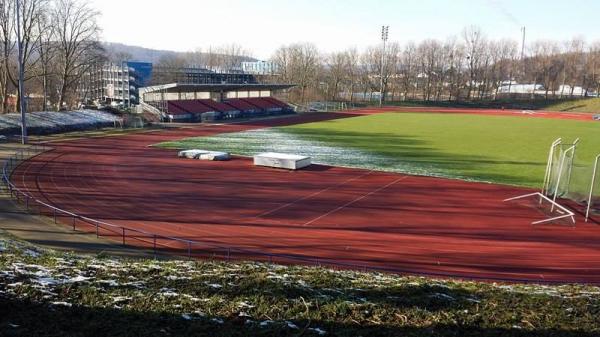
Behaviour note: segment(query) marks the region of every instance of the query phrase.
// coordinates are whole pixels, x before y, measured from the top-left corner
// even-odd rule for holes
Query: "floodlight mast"
[[[21,7],[21,0],[16,0],[15,6],[16,16],[17,36],[18,58],[18,75],[19,103],[19,107],[21,114],[21,122],[22,140],[22,144],[27,144],[28,140],[27,141],[26,111],[26,103],[24,97],[24,70],[23,49],[21,37],[21,17],[20,13]]]
[[[520,57],[523,68],[523,76],[525,73],[525,63],[524,58],[525,52],[526,34],[526,28],[524,25],[521,29],[522,33],[522,38],[521,53]]]
[[[383,43],[381,58],[380,84],[379,106],[381,107],[383,105],[384,85],[384,79],[385,57],[386,43],[388,39],[389,31],[389,26],[382,26],[381,38]]]

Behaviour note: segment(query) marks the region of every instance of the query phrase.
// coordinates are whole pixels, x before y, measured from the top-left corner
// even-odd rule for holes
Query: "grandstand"
[[[151,109],[158,110],[169,122],[199,122],[238,118],[249,118],[259,116],[293,113],[294,111],[289,105],[271,96],[273,92],[293,87],[293,85],[269,84],[183,84],[173,83],[164,85],[153,86],[140,89],[141,108],[147,110]]]

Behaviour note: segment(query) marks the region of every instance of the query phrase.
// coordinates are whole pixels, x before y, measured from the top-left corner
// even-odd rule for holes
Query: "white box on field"
[[[270,167],[287,169],[292,170],[297,170],[311,165],[311,158],[306,156],[290,154],[267,152],[269,153],[262,153],[254,156],[254,165]]]
[[[210,151],[207,153],[201,154],[197,156],[197,159],[203,160],[216,161],[225,161],[230,160],[230,154],[226,152]]]
[[[186,150],[178,152],[178,157],[184,158],[204,160],[213,161],[225,161],[231,158],[230,154],[226,152],[191,149],[193,150]]]
[[[185,150],[181,151],[178,153],[178,157],[183,158],[187,158],[192,159],[196,158],[200,155],[209,153],[209,151],[204,150],[192,149],[190,150]]]

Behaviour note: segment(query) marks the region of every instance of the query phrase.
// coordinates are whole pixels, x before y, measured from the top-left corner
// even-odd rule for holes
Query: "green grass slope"
[[[596,113],[600,113],[600,98],[586,98],[588,99],[583,99],[568,101],[563,102],[549,105],[543,108],[545,110],[551,111],[572,112],[581,112]]]
[[[123,260],[105,257],[90,257],[47,251],[7,238],[0,233],[0,336],[308,336],[542,336],[591,337],[600,334],[600,289],[596,287],[575,286],[501,285],[477,282],[438,280],[427,278],[333,270],[311,267],[293,267],[247,262],[233,263],[190,261]]]

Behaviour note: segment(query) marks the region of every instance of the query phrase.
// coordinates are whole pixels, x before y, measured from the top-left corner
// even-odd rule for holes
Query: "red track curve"
[[[520,204],[502,203],[504,199],[529,191],[513,187],[352,169],[317,166],[296,172],[291,172],[254,167],[250,159],[236,158],[228,162],[208,162],[177,159],[174,151],[147,147],[160,141],[328,119],[350,117],[374,111],[302,116],[240,124],[201,126],[115,137],[83,139],[55,144],[57,148],[22,164],[14,173],[13,179],[19,188],[52,205],[87,217],[163,235],[187,238],[226,247],[234,247],[269,253],[313,257],[321,260],[406,273],[517,281],[568,282],[600,283],[600,229],[596,223],[585,224],[579,216],[577,227],[551,226],[532,227],[529,223],[546,217],[537,208]]]

